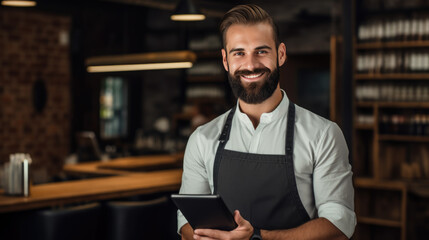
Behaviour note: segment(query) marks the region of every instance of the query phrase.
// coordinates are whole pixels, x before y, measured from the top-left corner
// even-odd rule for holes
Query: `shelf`
[[[429,142],[429,136],[418,136],[400,135],[379,135],[379,140],[382,141],[388,141],[413,142]]]
[[[373,130],[375,126],[374,124],[355,124],[355,128],[359,130]]]
[[[358,217],[357,219],[358,223],[368,224],[375,225],[391,227],[402,227],[402,223],[400,221],[388,220],[375,218],[367,217]]]
[[[355,74],[355,79],[358,80],[429,80],[429,74],[427,73],[377,73],[357,73],[359,74]]]
[[[429,197],[429,180],[411,180],[413,181],[405,180],[402,181],[398,180],[375,180],[374,178],[366,177],[355,177],[354,180],[354,184],[356,188],[384,189],[401,191],[406,190],[415,194],[426,198]]]
[[[409,192],[410,192],[418,196],[425,198],[429,198],[429,182],[426,178],[426,180],[421,180],[414,182],[409,183]]]
[[[369,101],[367,102],[357,102],[356,105],[358,107],[379,107],[398,108],[429,108],[429,102],[381,102]]]
[[[375,102],[356,102],[356,107],[363,107],[370,108],[375,107],[373,106],[377,103]]]
[[[412,48],[429,47],[429,41],[394,41],[390,42],[376,42],[360,43],[356,44],[356,49],[370,49],[391,48]]]
[[[405,15],[403,14],[410,15],[417,13],[425,13],[429,10],[427,6],[420,4],[418,1],[410,1],[415,4],[417,2],[417,4],[413,6],[405,6],[401,5],[385,7],[383,6],[377,6],[377,9],[374,9],[362,8],[361,14],[364,15],[372,16],[376,16],[378,17],[382,15],[396,15],[398,14]]]
[[[406,190],[407,186],[407,183],[403,181],[397,180],[376,180],[373,178],[356,177],[354,180],[355,187],[360,188],[380,189],[389,190],[393,190],[402,191]]]
[[[226,81],[224,75],[188,75],[187,78],[187,82],[192,83],[223,83]]]

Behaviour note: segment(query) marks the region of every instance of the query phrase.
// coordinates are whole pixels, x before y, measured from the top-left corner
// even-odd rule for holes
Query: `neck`
[[[259,104],[249,104],[239,99],[239,104],[241,111],[247,115],[251,121],[255,129],[259,124],[261,115],[264,113],[272,112],[280,103],[283,97],[279,85],[278,85],[272,96],[267,99],[261,103]]]

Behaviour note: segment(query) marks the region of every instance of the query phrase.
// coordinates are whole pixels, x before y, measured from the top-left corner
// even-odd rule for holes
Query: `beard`
[[[228,70],[228,77],[230,85],[235,96],[245,102],[249,104],[257,104],[261,103],[270,97],[271,97],[277,87],[279,80],[279,68],[278,64],[273,71],[267,68],[262,68],[254,69],[254,71],[244,70],[238,70],[232,75]],[[267,76],[262,81],[258,82],[253,82],[245,85],[241,82],[240,75],[260,74],[261,73],[267,73]]]

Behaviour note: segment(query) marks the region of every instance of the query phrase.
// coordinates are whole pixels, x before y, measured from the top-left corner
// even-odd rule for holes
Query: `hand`
[[[226,231],[211,229],[196,229],[193,236],[195,240],[217,240],[215,239],[224,240],[249,240],[252,235],[254,230],[251,224],[241,216],[238,210],[235,210],[234,214],[234,218],[238,226],[238,227],[231,231]]]

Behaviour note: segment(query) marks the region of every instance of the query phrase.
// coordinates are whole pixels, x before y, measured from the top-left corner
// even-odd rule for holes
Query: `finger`
[[[234,218],[235,222],[239,225],[241,225],[245,224],[246,220],[242,217],[239,211],[240,210],[235,210],[234,214]]]
[[[225,239],[227,233],[229,232],[219,230],[211,229],[197,229],[193,232],[197,235],[204,237],[206,237],[214,239]]]
[[[216,240],[216,239],[204,236],[194,235],[194,240]]]

